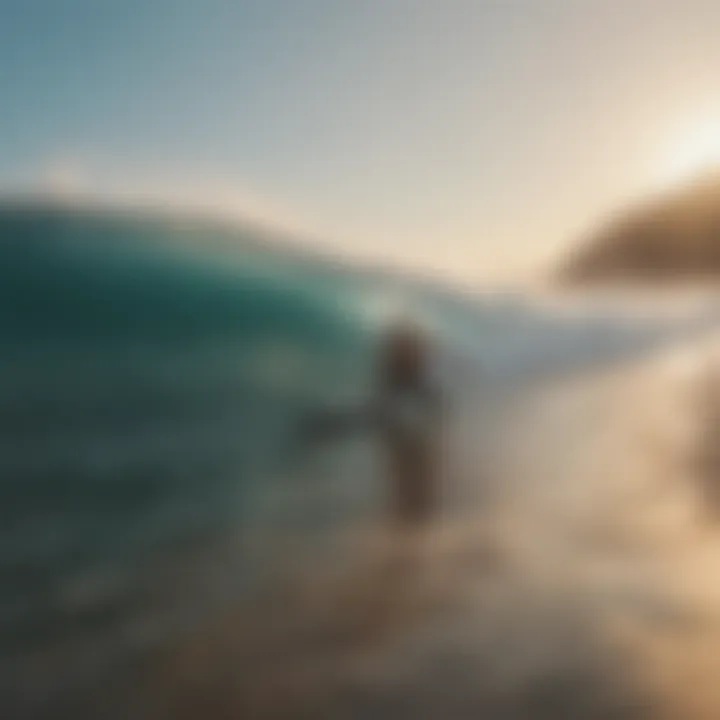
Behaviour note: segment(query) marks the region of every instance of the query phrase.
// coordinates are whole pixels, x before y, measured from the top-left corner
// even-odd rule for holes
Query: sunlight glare
[[[664,186],[673,186],[685,183],[702,174],[716,171],[720,166],[720,120],[697,127],[694,131],[686,132],[665,159],[664,166],[659,174],[659,185]]]

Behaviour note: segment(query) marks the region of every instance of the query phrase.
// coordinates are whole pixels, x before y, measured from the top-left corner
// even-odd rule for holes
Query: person
[[[428,521],[436,514],[439,502],[441,463],[441,404],[439,391],[431,378],[431,343],[419,326],[412,321],[401,320],[389,328],[382,340],[378,356],[374,396],[366,406],[347,410],[316,411],[306,418],[303,424],[303,434],[306,440],[327,441],[359,430],[370,429],[376,433],[381,446],[389,485],[389,510],[394,521],[406,525],[416,525]]]
[[[438,503],[440,466],[440,400],[438,391],[431,379],[429,341],[416,325],[406,321],[398,324],[389,332],[381,349],[377,374],[377,414],[383,448],[392,487],[391,511],[397,519],[414,523],[427,520],[433,515]]]

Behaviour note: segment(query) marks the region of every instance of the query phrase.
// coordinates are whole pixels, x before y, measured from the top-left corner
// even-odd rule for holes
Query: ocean
[[[51,716],[114,673],[119,665],[188,630],[208,614],[236,601],[262,576],[262,563],[252,559],[258,529],[267,536],[293,528],[296,538],[317,535],[322,523],[336,522],[372,501],[368,483],[355,482],[364,458],[351,465],[326,456],[309,470],[292,445],[295,424],[308,408],[359,397],[368,378],[372,328],[358,308],[358,291],[314,264],[291,260],[258,246],[257,238],[207,223],[94,211],[17,207],[0,211],[0,516],[0,655],[3,667],[0,696],[2,718]],[[319,477],[332,478],[329,502],[320,498]]]
[[[681,313],[584,311],[527,302],[517,293],[467,295],[438,284],[333,264],[288,249],[260,230],[165,214],[21,205],[0,208],[0,715],[5,720],[72,718],[289,717],[419,717],[422,691],[451,688],[456,680],[439,671],[411,686],[388,665],[385,677],[406,704],[370,702],[367,689],[383,683],[364,679],[365,694],[348,702],[354,713],[320,712],[314,704],[292,706],[296,675],[321,642],[343,645],[341,639],[305,638],[306,624],[287,629],[282,661],[266,657],[277,624],[293,616],[302,578],[333,578],[358,562],[357,540],[382,525],[384,491],[375,448],[366,437],[305,453],[295,442],[298,423],[308,408],[362,402],[371,387],[376,342],[388,319],[407,313],[427,324],[442,351],[437,368],[452,412],[452,479],[446,490],[446,527],[458,529],[481,508],[496,521],[522,496],[563,507],[575,491],[562,493],[549,480],[583,472],[554,466],[564,452],[541,453],[556,425],[560,446],[590,419],[542,417],[524,437],[528,397],[541,397],[560,381],[627,364],[716,325],[716,305]],[[488,613],[510,629],[541,617],[523,636],[568,618],[565,593],[549,615],[528,602],[549,592],[515,584],[511,599],[496,593]],[[249,700],[254,666],[276,670],[291,660],[289,700],[279,708],[267,698]],[[444,588],[461,587],[489,561],[461,543],[439,564],[455,573],[438,584]],[[248,658],[218,647],[253,617],[261,639]],[[407,575],[407,563],[355,586],[397,600],[393,583]],[[529,535],[533,553],[545,546],[528,529],[535,522],[566,526],[544,508],[513,540]],[[478,703],[497,718],[545,717]],[[190,656],[203,670],[178,669],[175,663]],[[475,660],[451,660],[464,678]],[[546,717],[586,717],[578,710]],[[330,686],[335,666],[320,673]],[[247,633],[235,643],[250,647]],[[467,717],[460,709],[446,716]]]

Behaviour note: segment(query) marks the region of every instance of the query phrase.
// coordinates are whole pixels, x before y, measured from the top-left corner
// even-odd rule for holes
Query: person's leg
[[[437,511],[439,486],[437,454],[433,448],[423,443],[390,443],[388,449],[389,481],[391,488],[391,512],[393,520],[401,525],[410,526],[422,525],[432,519]]]

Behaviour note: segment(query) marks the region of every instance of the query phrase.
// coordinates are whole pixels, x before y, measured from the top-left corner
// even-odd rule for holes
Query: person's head
[[[426,335],[418,324],[412,320],[402,319],[392,324],[388,329],[384,337],[384,351],[381,358],[381,371],[387,384],[399,384],[418,381],[424,376],[429,344]]]

